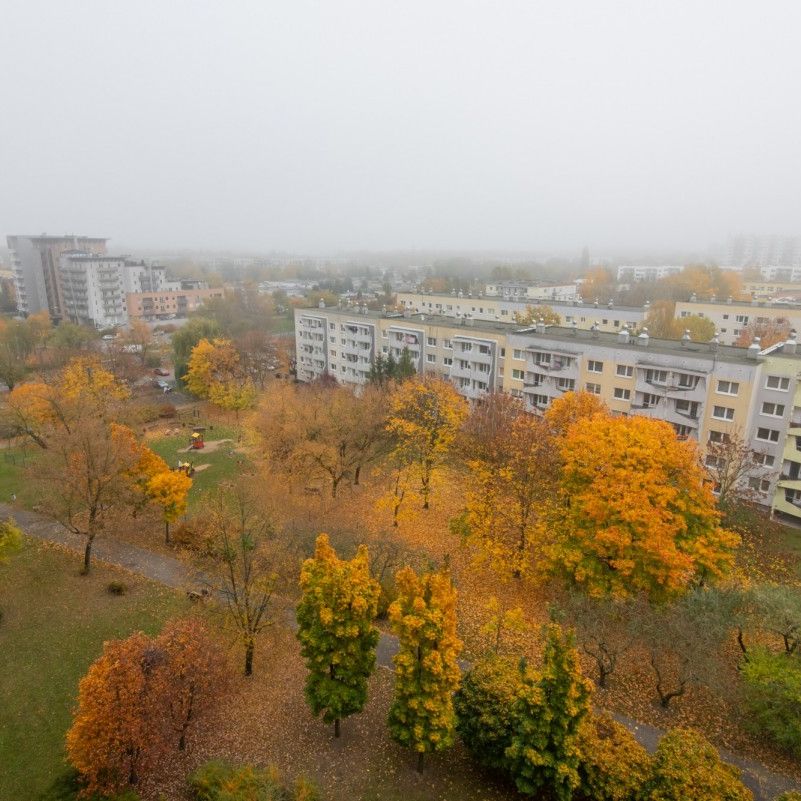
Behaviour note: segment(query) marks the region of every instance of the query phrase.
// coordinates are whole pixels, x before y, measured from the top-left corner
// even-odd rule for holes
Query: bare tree
[[[770,471],[764,465],[761,460],[762,456],[750,448],[747,440],[738,429],[723,437],[721,441],[708,443],[706,449],[705,465],[718,497],[718,504],[723,511],[742,503],[751,503],[757,500],[758,492],[750,485],[748,481],[759,481],[768,475]]]

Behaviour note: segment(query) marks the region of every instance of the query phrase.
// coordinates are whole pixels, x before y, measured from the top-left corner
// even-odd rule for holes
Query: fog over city
[[[746,2],[607,0],[386,2],[343,0],[332,2],[152,2],[12,0],[3,4],[0,97],[3,110],[0,209],[3,233],[72,232],[107,236],[128,247],[277,249],[323,253],[349,249],[566,250],[620,248],[704,250],[738,232],[798,235],[801,224],[800,3],[793,0]]]

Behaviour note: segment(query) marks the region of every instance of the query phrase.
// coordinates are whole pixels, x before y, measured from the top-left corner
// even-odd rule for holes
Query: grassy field
[[[242,470],[243,456],[233,452],[237,445],[239,430],[230,426],[215,425],[213,429],[206,429],[205,440],[210,443],[221,440],[231,440],[215,446],[208,446],[202,450],[186,452],[190,430],[179,435],[151,439],[146,443],[172,467],[177,465],[178,461],[191,461],[198,471],[194,475],[189,504],[190,510],[199,502],[203,495],[223,481],[230,479]]]
[[[30,482],[24,477],[24,466],[29,465],[38,452],[38,448],[32,446],[25,448],[0,449],[0,502],[6,503],[11,502],[13,494],[17,496],[17,500],[24,505],[29,506],[31,501],[31,492]]]
[[[74,555],[29,540],[21,552],[0,569],[0,605],[4,613],[0,628],[2,655],[0,678],[0,799],[34,799],[65,770],[63,743],[77,691],[78,680],[101,651],[104,640],[127,635],[138,629],[153,634],[168,617],[186,611],[189,602],[181,595],[128,573],[96,565],[89,577],[78,576]],[[124,597],[113,596],[105,589],[111,580],[123,581],[129,588]]]

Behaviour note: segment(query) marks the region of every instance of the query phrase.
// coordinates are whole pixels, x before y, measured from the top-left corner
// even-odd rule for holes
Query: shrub
[[[750,712],[749,723],[758,733],[767,735],[781,747],[797,755],[801,755],[801,659],[782,653],[772,653],[763,648],[756,648],[749,651],[748,661],[743,661],[741,674],[745,684],[746,703]]]
[[[625,727],[606,714],[596,715],[590,714],[580,732],[579,743],[581,758],[579,769],[581,783],[579,794],[588,801],[629,801],[635,797],[650,775],[651,760],[646,750]]]
[[[753,801],[752,793],[741,783],[739,770],[721,761],[717,750],[698,732],[688,729],[674,729],[667,732],[660,741],[653,758],[653,768],[651,776],[644,788],[643,797],[646,801]]]
[[[107,592],[112,595],[121,596],[125,594],[127,590],[127,585],[120,581],[115,581],[110,582],[107,586]]]
[[[506,769],[507,763],[505,752],[510,744],[514,728],[514,718],[513,709],[516,696],[522,684],[520,668],[508,658],[493,656],[478,663],[463,677],[461,685],[453,700],[457,717],[457,732],[467,748],[478,762],[486,767],[498,770]]]
[[[176,407],[170,403],[160,404],[158,414],[159,418],[166,419],[175,417],[177,413]]]
[[[287,797],[277,772],[274,768],[258,769],[250,765],[235,765],[221,761],[211,761],[202,765],[190,775],[188,781],[190,796],[194,801],[287,801]]]

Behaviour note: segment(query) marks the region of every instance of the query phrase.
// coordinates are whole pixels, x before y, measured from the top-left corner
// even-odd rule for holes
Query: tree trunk
[[[165,540],[166,544],[170,545],[170,536],[169,521],[165,520]]]
[[[246,643],[244,675],[251,677],[253,670],[254,642],[251,640]]]
[[[361,469],[361,465],[357,465],[355,470],[354,479],[354,485],[359,485],[360,473]]]
[[[95,534],[91,534],[87,536],[84,554],[83,567],[81,573],[84,575],[88,574],[90,569],[91,551]]]
[[[424,766],[424,752],[418,752],[417,764],[416,768],[418,773],[422,774]]]
[[[334,734],[335,738],[339,738],[340,736],[340,720],[338,717],[334,722]]]

